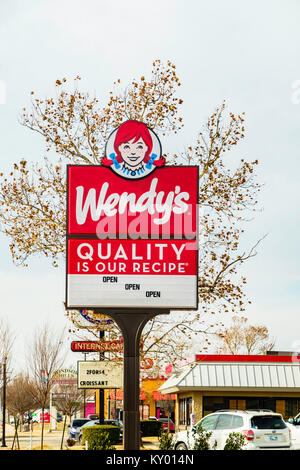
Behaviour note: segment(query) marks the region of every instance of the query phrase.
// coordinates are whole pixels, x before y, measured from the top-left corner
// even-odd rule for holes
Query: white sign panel
[[[118,389],[123,387],[123,365],[117,362],[109,361],[78,361],[78,389],[88,389],[105,388],[109,389],[114,388],[118,388]]]

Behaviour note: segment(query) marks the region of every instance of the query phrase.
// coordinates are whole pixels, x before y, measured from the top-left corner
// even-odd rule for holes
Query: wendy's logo
[[[135,120],[130,120],[125,122],[112,132],[107,141],[105,149],[105,155],[102,159],[102,165],[109,167],[116,173],[123,177],[130,179],[138,179],[148,175],[156,168],[165,165],[165,160],[161,153],[161,144],[156,134],[143,123]]]

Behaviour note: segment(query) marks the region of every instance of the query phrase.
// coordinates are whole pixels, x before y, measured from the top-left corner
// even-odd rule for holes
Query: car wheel
[[[180,443],[175,446],[175,450],[187,450],[187,446],[182,442]]]

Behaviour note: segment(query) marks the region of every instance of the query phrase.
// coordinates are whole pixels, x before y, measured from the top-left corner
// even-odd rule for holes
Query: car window
[[[74,421],[73,419],[72,426],[75,427],[79,427],[83,425],[84,424],[90,420],[84,419],[75,419]]]
[[[232,426],[232,430],[233,429],[239,428],[243,426],[243,418],[240,416],[233,416]]]
[[[226,414],[222,415],[219,415],[219,418],[216,425],[216,429],[231,429],[232,427],[232,420],[234,416],[230,414]]]
[[[283,420],[280,416],[274,416],[271,415],[267,416],[255,416],[251,418],[251,427],[257,429],[284,429],[287,427]]]
[[[215,426],[219,415],[215,414],[217,415],[211,415],[206,417],[201,421],[200,422],[197,427],[200,425],[201,425],[202,429],[206,431],[209,431],[215,429]]]
[[[100,423],[99,422],[99,421],[92,420],[87,422],[81,427],[87,427],[94,426]]]

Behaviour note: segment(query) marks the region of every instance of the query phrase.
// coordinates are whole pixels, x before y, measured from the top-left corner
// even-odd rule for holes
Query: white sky
[[[23,106],[28,106],[32,89],[41,97],[54,95],[54,83],[57,78],[82,76],[81,89],[97,95],[104,103],[115,79],[120,78],[124,85],[136,78],[150,73],[152,61],[157,58],[165,62],[169,59],[175,63],[182,83],[180,94],[184,101],[182,111],[186,128],[175,138],[169,140],[164,152],[179,152],[195,140],[197,133],[209,114],[226,98],[229,110],[239,113],[246,111],[246,138],[236,151],[236,156],[260,160],[259,178],[265,185],[259,201],[264,209],[249,226],[245,245],[251,246],[261,236],[268,233],[257,255],[242,269],[248,279],[248,293],[253,303],[246,313],[251,323],[265,323],[277,341],[277,349],[292,349],[295,342],[300,341],[299,300],[300,273],[299,268],[299,169],[300,88],[299,37],[300,5],[297,0],[208,1],[200,0],[153,0],[149,2],[134,0],[88,0],[84,2],[76,0],[12,0],[0,4],[0,171],[7,171],[13,162],[22,159],[39,161],[44,156],[44,143],[38,136],[18,124],[18,116]],[[59,328],[66,324],[62,304],[64,297],[64,266],[55,271],[45,259],[34,259],[26,269],[12,265],[8,249],[8,239],[0,235],[1,264],[0,269],[1,317],[7,317],[19,335],[16,361],[23,361],[23,346],[37,325],[47,320]],[[74,362],[79,358],[73,354]]]

